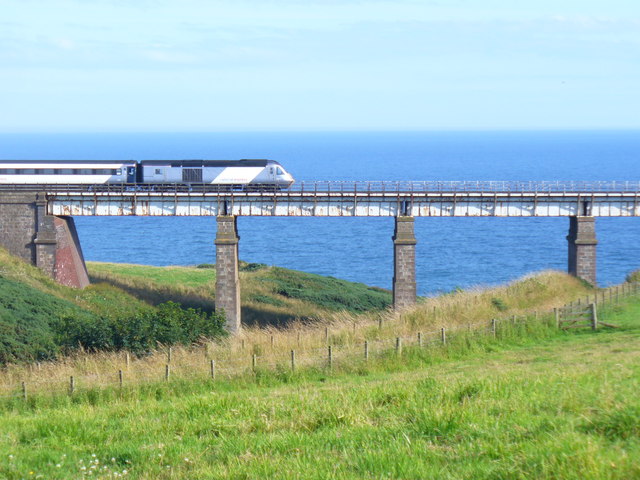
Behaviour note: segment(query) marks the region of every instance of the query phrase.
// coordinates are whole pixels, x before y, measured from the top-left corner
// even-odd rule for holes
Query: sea
[[[598,130],[590,131],[497,131],[309,132],[0,134],[0,159],[223,159],[264,158],[278,160],[298,181],[455,181],[496,180],[535,181],[640,181],[640,130]],[[481,287],[504,283],[546,269],[566,271],[568,218],[416,218],[418,293],[427,297],[459,288]],[[336,277],[390,289],[393,275],[393,218],[309,218],[239,217],[240,259]],[[215,262],[215,218],[203,217],[79,217],[75,218],[85,260],[156,265],[195,265]],[[605,286],[622,282],[628,273],[640,267],[640,218],[597,218],[596,223],[598,241],[597,264],[599,285]]]

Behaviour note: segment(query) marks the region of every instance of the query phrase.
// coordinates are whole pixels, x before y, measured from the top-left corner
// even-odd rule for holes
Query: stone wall
[[[0,196],[0,244],[12,254],[19,257],[36,266],[36,249],[34,241],[36,237],[37,227],[36,194],[10,193],[2,193]]]

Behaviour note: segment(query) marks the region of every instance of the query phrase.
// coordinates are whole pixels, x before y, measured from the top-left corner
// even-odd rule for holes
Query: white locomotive
[[[202,185],[217,185],[235,189],[255,187],[287,188],[294,183],[294,179],[278,162],[271,160],[245,160],[165,160],[121,161],[98,161],[0,160],[0,185],[104,185],[116,184],[161,185],[176,184],[193,186]]]

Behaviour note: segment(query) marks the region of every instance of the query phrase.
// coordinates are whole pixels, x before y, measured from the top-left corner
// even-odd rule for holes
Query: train
[[[0,185],[126,185],[149,186],[185,185],[190,187],[211,185],[231,189],[246,189],[267,187],[278,189],[287,189],[296,181],[278,161],[261,159],[242,159],[240,160],[141,160],[112,161],[104,160],[95,161],[37,160],[0,160]]]

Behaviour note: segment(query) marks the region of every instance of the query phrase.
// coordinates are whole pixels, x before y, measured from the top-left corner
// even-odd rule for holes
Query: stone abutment
[[[46,195],[39,193],[3,192],[0,196],[0,244],[12,254],[39,268],[63,285],[79,288],[83,288],[89,284],[88,276],[74,222],[71,217],[47,215]]]

